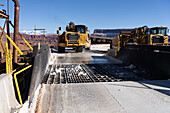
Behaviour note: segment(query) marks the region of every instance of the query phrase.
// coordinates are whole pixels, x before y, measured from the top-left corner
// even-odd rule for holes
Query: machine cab
[[[76,32],[82,33],[85,34],[87,29],[88,28],[84,25],[76,25],[75,28]]]
[[[166,28],[168,27],[155,27],[150,29],[150,34],[161,34],[165,36],[167,36],[168,29]]]
[[[168,31],[167,27],[161,27],[163,26],[159,27],[156,27],[150,28],[150,35],[152,42],[152,44],[160,44],[167,45],[168,43],[168,34],[167,36]]]

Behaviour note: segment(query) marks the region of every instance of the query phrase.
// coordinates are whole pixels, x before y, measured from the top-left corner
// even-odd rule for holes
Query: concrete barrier
[[[33,68],[31,80],[29,91],[30,101],[29,99],[30,103],[31,103],[34,96],[34,94],[38,86],[42,81],[43,80],[45,71],[48,66],[50,58],[51,52],[50,48],[47,44],[43,44],[40,46],[40,50],[37,44],[37,46],[34,46],[33,57]]]
[[[10,113],[12,109],[12,108],[16,108],[19,104],[16,99],[15,96],[14,88],[12,79],[12,75],[10,74],[1,74],[0,77],[0,113]]]

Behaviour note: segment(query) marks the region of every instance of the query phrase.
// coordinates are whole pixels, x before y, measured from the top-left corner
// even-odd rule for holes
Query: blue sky
[[[166,26],[170,29],[170,0],[19,0],[21,5],[20,10],[20,31],[27,30],[33,30],[35,24],[39,28],[43,28],[47,29],[47,33],[56,33],[57,28],[61,25],[62,29],[63,31],[65,27],[70,21],[72,21],[77,24],[86,24],[93,33],[93,29],[106,28],[130,28],[139,27],[144,25],[148,25],[149,27],[158,26]],[[13,20],[13,13],[14,5],[12,0],[10,0],[10,8],[11,20]],[[1,1],[5,6],[0,8],[1,9],[6,7],[6,0]]]

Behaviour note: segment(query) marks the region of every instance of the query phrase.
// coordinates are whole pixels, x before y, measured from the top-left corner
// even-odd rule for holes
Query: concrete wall
[[[12,108],[14,108],[18,106],[19,104],[16,99],[15,96],[14,88],[12,79],[12,75],[10,74],[1,74],[0,77],[0,113],[7,113],[11,112]]]
[[[39,51],[38,46],[36,46],[34,47],[33,56],[33,70],[31,80],[29,92],[30,100],[30,104],[32,100],[32,99],[34,95],[34,93],[36,90],[38,86],[42,81],[44,77],[44,73],[45,73],[47,66],[48,68],[49,59],[50,61],[51,50],[47,44],[42,44]]]

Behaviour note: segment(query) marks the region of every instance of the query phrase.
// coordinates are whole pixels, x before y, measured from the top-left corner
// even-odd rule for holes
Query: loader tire
[[[82,52],[83,51],[83,47],[81,46],[77,47],[76,46],[75,52]]]
[[[65,51],[65,47],[58,46],[58,53],[64,53]]]

